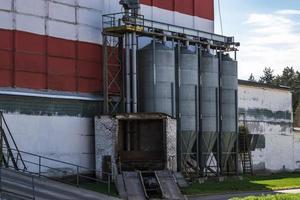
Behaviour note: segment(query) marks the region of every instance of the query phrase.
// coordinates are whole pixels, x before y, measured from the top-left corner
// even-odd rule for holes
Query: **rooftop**
[[[244,80],[238,80],[238,84],[241,85],[251,86],[256,87],[269,88],[273,89],[277,89],[289,91],[291,90],[291,88],[287,86],[279,85],[275,85],[263,83],[256,82],[252,81]]]

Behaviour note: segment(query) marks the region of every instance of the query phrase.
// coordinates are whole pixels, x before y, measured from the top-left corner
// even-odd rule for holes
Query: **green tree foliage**
[[[277,76],[274,82],[274,84],[279,85],[287,86],[291,88],[293,96],[293,111],[294,109],[294,112],[298,105],[300,96],[300,74],[297,70],[296,72],[293,67],[287,67],[283,70],[282,74]]]
[[[265,67],[265,69],[263,71],[263,76],[260,77],[259,81],[260,83],[273,84],[273,83],[275,79],[274,70],[271,69],[271,67]]]
[[[269,67],[266,67],[263,72],[263,76],[260,77],[259,82],[268,84],[286,86],[290,87],[293,95],[293,110],[295,111],[299,103],[300,95],[300,72],[296,71],[293,67],[285,67],[282,72],[282,74],[275,76],[274,74],[274,70]]]

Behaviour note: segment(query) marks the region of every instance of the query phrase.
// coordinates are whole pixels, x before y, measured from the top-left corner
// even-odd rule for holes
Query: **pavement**
[[[288,189],[290,190],[285,190],[267,191],[260,191],[244,192],[240,192],[224,194],[214,195],[207,195],[191,196],[187,198],[190,200],[228,200],[234,197],[240,197],[255,196],[259,196],[263,195],[272,194],[285,193],[296,194],[300,193],[300,189]]]

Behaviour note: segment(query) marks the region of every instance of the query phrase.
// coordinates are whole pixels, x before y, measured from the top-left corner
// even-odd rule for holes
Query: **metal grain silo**
[[[201,164],[200,166],[202,170],[206,166],[207,160],[211,153],[216,141],[218,132],[218,115],[217,111],[218,103],[218,98],[217,93],[219,85],[219,71],[218,58],[215,56],[207,52],[203,52],[200,63],[201,77],[201,81],[200,108],[202,117],[201,130],[201,139],[200,137],[201,145],[200,143],[201,149]]]
[[[180,82],[179,93],[179,102],[180,124],[181,134],[180,138],[182,166],[186,168],[191,168],[189,167],[197,168],[197,152],[194,148],[196,144],[198,125],[198,100],[198,54],[185,48],[181,48],[178,61],[180,66],[179,75]],[[194,164],[194,166],[190,165]],[[189,163],[189,165],[186,164]]]
[[[139,106],[140,112],[160,112],[165,113],[171,116],[175,116],[175,54],[173,49],[167,47],[159,42],[150,42],[152,43],[143,48],[138,51],[138,70],[139,78],[138,76],[139,88]]]
[[[237,62],[229,57],[229,55],[222,55],[221,68],[221,80],[222,85],[221,90],[221,111],[222,115],[221,126],[221,151],[222,153],[221,158],[221,162],[222,170],[226,170],[231,166],[227,166],[230,156],[234,154],[234,147],[237,137],[237,132],[236,128],[237,124],[237,96],[236,98],[238,86],[237,71]]]

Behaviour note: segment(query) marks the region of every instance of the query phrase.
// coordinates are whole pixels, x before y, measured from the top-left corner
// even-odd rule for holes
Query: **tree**
[[[254,75],[251,73],[249,78],[248,81],[256,82]]]
[[[275,71],[270,68],[270,67],[266,67],[263,71],[263,73],[264,73],[262,77],[260,77],[259,82],[262,83],[273,84],[274,79],[275,80],[274,72]]]
[[[281,75],[275,76],[277,77],[273,80],[273,84],[287,86],[291,88],[291,90],[293,98],[292,97],[293,105],[293,110],[295,111],[299,103],[300,93],[300,74],[297,70],[296,72],[293,67],[285,67]]]

